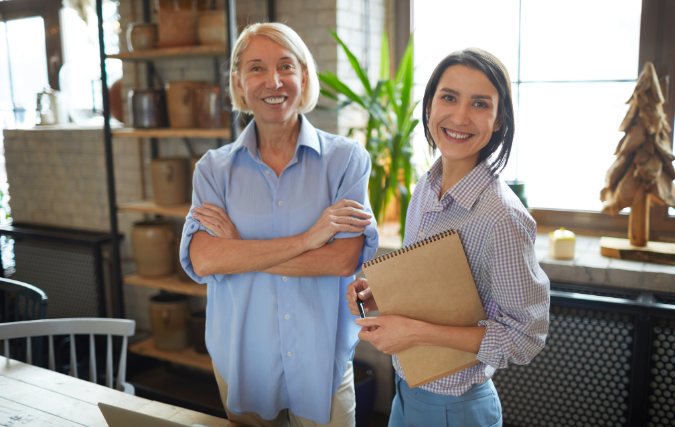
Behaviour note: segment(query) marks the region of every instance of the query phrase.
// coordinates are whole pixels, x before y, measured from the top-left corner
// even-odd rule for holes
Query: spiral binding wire
[[[423,240],[395,251],[385,254],[375,258],[370,261],[363,264],[362,267],[364,269],[389,259],[423,246],[430,243],[452,235],[457,234],[456,230],[452,229],[429,237]]]

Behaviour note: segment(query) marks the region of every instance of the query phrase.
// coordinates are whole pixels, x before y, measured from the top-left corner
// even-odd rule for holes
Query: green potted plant
[[[370,154],[372,162],[372,169],[369,185],[369,196],[375,218],[382,224],[387,204],[394,198],[398,200],[400,209],[400,222],[402,239],[405,228],[406,215],[411,195],[410,188],[414,178],[414,171],[412,165],[412,133],[420,121],[411,117],[418,102],[413,102],[413,38],[411,37],[394,77],[390,74],[390,59],[387,34],[383,33],[380,60],[380,74],[377,82],[372,84],[356,58],[335,32],[330,31],[344,51],[351,65],[362,84],[364,90],[352,89],[329,71],[319,73],[319,79],[323,83],[322,94],[338,103],[338,110],[348,105],[356,104],[368,112],[368,122],[364,128],[350,128],[350,136],[356,130],[362,130],[366,137],[366,149]],[[363,92],[362,96],[356,93]]]

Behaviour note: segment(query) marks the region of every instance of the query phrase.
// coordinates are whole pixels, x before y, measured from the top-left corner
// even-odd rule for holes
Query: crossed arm
[[[223,210],[215,205],[205,204],[201,207],[194,207],[194,217],[216,234],[216,238],[203,231],[195,233],[190,244],[190,257],[196,274],[202,277],[214,274],[238,274],[255,271],[297,277],[336,276],[351,276],[358,264],[365,237],[362,235],[354,238],[336,239],[332,243],[327,243],[338,231],[361,232],[369,222],[371,215],[363,211],[363,206],[354,201],[342,200],[324,211],[319,220],[306,232],[298,235],[268,240],[242,240],[236,229]]]

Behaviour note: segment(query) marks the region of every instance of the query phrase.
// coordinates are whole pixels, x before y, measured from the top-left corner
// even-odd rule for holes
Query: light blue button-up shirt
[[[181,264],[187,273],[198,282],[207,284],[206,345],[217,369],[228,384],[227,408],[237,414],[254,412],[266,419],[274,419],[280,410],[288,408],[296,415],[322,423],[329,422],[331,399],[341,382],[360,330],[347,306],[346,287],[355,277],[288,277],[257,272],[227,275],[217,274],[203,278],[196,275],[190,259],[189,246],[193,234],[200,230],[210,231],[194,219],[192,208],[184,225],[180,251]],[[363,146],[355,141],[315,129],[304,116],[300,116],[301,127],[294,157],[279,176],[261,160],[257,147],[254,122],[250,123],[234,143],[206,153],[197,164],[194,175],[193,207],[208,203],[224,208],[243,240],[264,240],[296,235],[307,231],[320,217],[324,209],[343,199],[350,199],[362,204],[372,213],[366,193],[371,169],[370,158]],[[375,254],[379,242],[374,218],[363,233],[366,237],[360,262],[369,261]],[[362,233],[338,233],[335,238],[356,237]]]

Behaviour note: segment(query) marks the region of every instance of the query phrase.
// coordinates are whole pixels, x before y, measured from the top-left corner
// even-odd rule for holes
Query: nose
[[[470,124],[469,115],[469,105],[459,104],[455,108],[451,118],[453,123],[458,126],[462,126]]]
[[[279,78],[279,75],[276,70],[273,70],[267,74],[267,77],[265,87],[266,89],[275,90],[279,89],[282,85]]]

